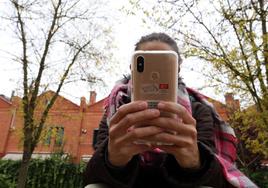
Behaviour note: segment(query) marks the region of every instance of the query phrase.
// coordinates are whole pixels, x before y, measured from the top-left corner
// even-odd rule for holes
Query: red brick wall
[[[0,156],[1,158],[4,154],[6,149],[7,140],[10,128],[12,121],[13,114],[15,113],[14,108],[11,104],[7,103],[5,100],[0,97]]]
[[[79,162],[82,156],[88,155],[92,155],[94,151],[92,146],[93,136],[93,130],[98,127],[101,118],[103,114],[103,100],[90,105],[85,105],[83,100],[81,107],[64,98],[59,96],[49,114],[46,124],[48,126],[60,126],[64,127],[64,152],[69,153],[74,158],[74,162]],[[22,135],[23,117],[20,105],[18,106],[14,123],[15,130],[9,129],[12,117],[12,112],[14,112],[15,107],[7,103],[0,100],[0,154],[5,152],[8,153],[22,153],[22,144],[21,139]],[[40,143],[34,152],[37,153],[50,153],[56,150],[52,141],[51,145],[47,146]],[[223,119],[227,120],[226,107],[219,102],[211,99],[210,102],[214,103],[217,110]],[[39,110],[43,109],[49,100],[53,93],[54,92],[48,92],[45,94],[40,96],[40,101],[38,107]],[[13,104],[19,104],[20,100],[17,96]],[[40,111],[35,115],[40,117]]]
[[[59,126],[64,127],[64,152],[71,154],[75,162],[79,162],[82,155],[92,155],[94,151],[92,146],[93,134],[93,130],[99,126],[99,122],[102,116],[103,112],[103,100],[88,106],[84,110],[77,105],[59,96],[49,114],[46,122],[46,126]],[[6,108],[2,110],[0,109],[0,122],[2,122],[0,134],[1,136],[1,152],[12,153],[22,153],[22,142],[23,114],[21,110],[21,102],[17,109],[19,109],[16,114],[14,125],[15,129],[9,132],[8,132],[12,114],[11,111]],[[50,145],[46,145],[43,143],[39,143],[34,152],[35,153],[50,153],[56,150],[52,139]],[[36,117],[41,115],[41,111],[47,103],[51,97],[52,93],[49,92],[45,95],[41,95],[38,105],[39,112],[36,113]],[[86,130],[86,132],[82,133],[82,130]],[[9,135],[6,133],[10,133]],[[8,143],[5,145],[4,143]]]
[[[62,111],[54,111],[50,113],[49,112],[49,117],[46,124],[47,127],[55,126],[64,127],[64,151],[68,153],[72,154],[73,157],[77,157],[78,148],[79,142],[80,129],[79,125],[81,124],[81,113],[78,111],[70,111],[66,112]],[[20,153],[22,149],[22,141],[21,143],[22,132],[23,120],[22,115],[18,115],[16,118],[15,125],[15,130],[10,133],[8,140],[8,144],[6,150],[7,153]],[[52,147],[55,146],[51,140],[51,144],[48,146],[41,142],[35,150],[35,153],[52,152],[56,148]]]
[[[86,130],[86,133],[81,133],[79,150],[79,154],[80,158],[84,155],[92,155],[93,153],[94,152],[92,143],[93,139],[93,130],[99,127],[99,123],[102,117],[103,113],[103,100],[100,101],[92,105],[88,106],[86,110],[85,110],[83,123],[81,128],[81,132],[83,128],[83,130]]]

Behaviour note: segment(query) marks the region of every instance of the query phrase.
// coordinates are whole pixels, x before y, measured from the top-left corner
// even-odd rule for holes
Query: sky
[[[130,58],[134,48],[134,44],[138,41],[140,37],[146,34],[153,32],[160,32],[159,28],[155,27],[148,28],[144,24],[138,15],[129,15],[127,16],[117,11],[117,15],[118,23],[113,27],[114,31],[114,41],[116,45],[117,43],[117,48],[114,52],[114,56],[118,59],[119,64],[118,66],[122,73],[129,72],[129,68]],[[22,69],[21,66],[10,61],[10,57],[8,53],[7,53],[9,49],[14,47],[10,33],[5,33],[5,29],[0,29],[0,78],[1,82],[0,87],[0,94],[10,97],[13,90],[18,89],[18,77],[17,75],[22,73]],[[89,94],[90,90],[97,90],[97,100],[100,100],[108,95],[110,90],[113,86],[116,80],[120,78],[120,73],[118,78],[112,78],[107,82],[108,88],[104,91],[97,87],[91,87],[85,83],[81,85],[74,84],[70,84],[64,87],[61,93],[61,95],[74,102],[79,105],[80,97],[85,96],[88,101],[89,99]],[[193,71],[193,67],[197,67],[199,66],[197,61],[189,59],[184,59],[181,69],[181,74],[188,86],[197,89],[202,87],[205,83],[205,81],[201,74]],[[122,6],[126,5],[126,0],[111,1],[109,5],[112,9],[116,10],[122,8]],[[222,96],[215,95],[213,91],[207,90],[209,94],[205,94],[211,97],[222,101]],[[5,4],[2,2],[0,5],[0,9],[4,8]]]

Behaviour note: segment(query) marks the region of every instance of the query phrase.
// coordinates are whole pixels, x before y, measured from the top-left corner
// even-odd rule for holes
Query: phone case
[[[132,85],[131,92],[131,100],[134,101],[140,100],[144,100],[148,102],[149,108],[156,108],[159,101],[166,101],[177,102],[178,73],[178,58],[177,54],[173,51],[137,51],[132,55],[131,74]],[[174,114],[165,112],[161,112],[161,116],[172,117],[176,116]],[[145,140],[139,140],[134,143],[139,144],[152,144]],[[158,142],[153,144],[160,145],[172,145],[172,143],[162,143]],[[143,67],[140,66],[141,62],[140,61],[143,57]],[[174,132],[166,131],[172,134],[176,134]]]
[[[131,69],[132,89],[132,96],[131,94],[132,101],[140,100],[144,100],[148,101],[148,102],[151,107],[155,107],[158,101],[169,101],[176,102],[177,98],[178,72],[178,58],[177,54],[173,51],[137,51],[133,54],[132,61]],[[140,56],[144,58],[144,67],[142,73],[138,69],[138,64],[137,60]]]

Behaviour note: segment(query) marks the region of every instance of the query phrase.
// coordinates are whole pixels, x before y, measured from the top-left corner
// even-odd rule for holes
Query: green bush
[[[28,173],[27,184],[26,188],[49,188],[53,187],[58,188],[76,188],[83,187],[82,174],[85,168],[85,163],[77,164],[72,164],[61,158],[52,158],[50,159],[33,159],[30,164]],[[15,187],[17,180],[18,172],[20,161],[4,160],[0,160],[0,188],[11,188]]]
[[[268,188],[268,169],[265,170],[263,169],[252,173],[249,175],[252,180],[260,187],[264,188]]]
[[[81,188],[83,187],[82,174],[85,169],[85,163],[75,164],[69,163],[67,159],[63,159],[62,157],[55,156],[49,159],[33,159],[30,164],[29,169],[27,183],[27,188]],[[0,160],[0,188],[15,188],[16,186],[18,171],[20,165],[20,161],[4,160]],[[251,172],[241,169],[253,181],[260,187],[264,188],[268,188],[268,169],[260,169],[255,172]]]
[[[11,181],[11,178],[4,174],[0,174],[0,188],[15,188],[16,184],[15,183]]]
[[[257,185],[262,188],[268,188],[268,171],[267,167],[265,168],[258,168],[254,169],[244,168],[240,168],[241,171],[248,177]]]

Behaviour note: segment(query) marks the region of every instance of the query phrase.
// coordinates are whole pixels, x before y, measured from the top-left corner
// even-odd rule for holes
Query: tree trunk
[[[29,166],[32,153],[29,151],[24,151],[23,156],[23,158],[20,166],[19,171],[18,179],[17,188],[24,188],[26,187],[28,171]]]

